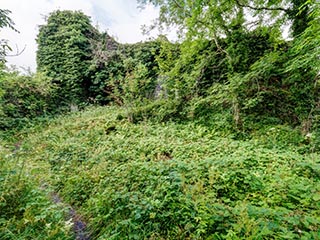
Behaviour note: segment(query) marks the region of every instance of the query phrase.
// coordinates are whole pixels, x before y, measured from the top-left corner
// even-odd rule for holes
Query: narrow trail
[[[61,197],[55,192],[50,192],[48,195],[51,200],[54,204],[60,204],[68,208],[69,210],[67,217],[66,215],[66,220],[71,220],[73,224],[73,231],[75,238],[75,240],[91,240],[90,235],[90,234],[87,229],[87,224],[83,219],[83,217],[79,214],[77,212],[70,204],[65,203]],[[23,142],[22,141],[18,141],[18,142],[14,144],[12,152],[13,154],[17,154],[21,149],[22,144]],[[41,191],[46,191],[48,188],[48,184],[46,183],[42,183],[40,187]]]
[[[74,208],[68,204],[64,203],[60,196],[57,193],[53,192],[50,195],[50,196],[52,200],[55,204],[61,204],[67,207],[69,210],[67,218],[72,220],[73,226],[73,232],[75,235],[75,239],[78,240],[91,240],[89,232],[87,230],[87,223],[83,220],[82,216],[78,214]]]

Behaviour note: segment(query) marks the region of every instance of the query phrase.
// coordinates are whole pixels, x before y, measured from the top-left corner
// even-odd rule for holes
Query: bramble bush
[[[15,128],[21,128],[30,122],[30,120],[48,115],[56,111],[54,105],[55,107],[54,85],[45,77],[41,73],[28,75],[22,75],[17,72],[5,72],[0,78],[0,129],[3,130]]]

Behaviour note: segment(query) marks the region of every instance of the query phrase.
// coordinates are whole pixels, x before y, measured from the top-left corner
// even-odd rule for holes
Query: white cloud
[[[100,24],[102,23],[101,27],[106,30],[119,41],[123,43],[132,43],[147,39],[149,36],[143,36],[141,26],[145,24],[151,23],[152,20],[156,18],[158,14],[158,10],[153,7],[149,5],[143,10],[138,9],[138,6],[135,0],[119,0],[117,1],[111,0],[99,1],[94,1],[94,14],[95,18]],[[156,32],[152,35],[155,36]]]
[[[17,45],[19,51],[26,46],[25,50],[21,55],[7,58],[9,64],[15,65],[21,67],[29,67],[34,71],[36,67],[36,38],[38,31],[38,26],[45,23],[44,16],[57,9],[64,10],[80,10],[91,17],[94,25],[98,24],[101,31],[106,31],[117,38],[117,40],[123,43],[131,43],[144,40],[149,36],[142,36],[141,25],[148,24],[157,17],[158,10],[150,6],[143,10],[137,9],[137,4],[135,0],[30,0],[26,1],[16,0],[1,0],[1,9],[8,9],[13,12],[10,16],[15,23],[16,28],[20,31],[20,35],[9,29],[1,29],[1,38],[7,39],[15,51]]]

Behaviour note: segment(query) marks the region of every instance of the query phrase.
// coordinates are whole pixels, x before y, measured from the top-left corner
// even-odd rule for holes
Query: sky
[[[139,9],[136,0],[0,0],[0,9],[7,9],[11,11],[10,17],[15,22],[15,27],[20,33],[15,32],[8,28],[0,30],[0,38],[9,40],[9,45],[14,49],[10,54],[14,55],[18,52],[24,51],[18,56],[7,57],[8,66],[13,65],[17,66],[21,70],[30,68],[32,71],[36,71],[36,51],[37,47],[35,39],[38,33],[39,25],[45,24],[45,17],[51,12],[57,10],[80,10],[90,17],[94,26],[98,26],[100,31],[107,31],[109,35],[113,36],[118,42],[125,43],[132,43],[141,41],[156,36],[156,32],[148,36],[142,34],[141,26],[145,24],[149,24],[158,16],[158,10],[151,6],[146,6],[144,10]]]

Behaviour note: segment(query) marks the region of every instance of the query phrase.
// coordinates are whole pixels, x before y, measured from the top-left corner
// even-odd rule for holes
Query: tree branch
[[[269,7],[255,7],[253,6],[240,3],[240,1],[239,0],[235,0],[237,5],[240,7],[248,8],[254,10],[259,10],[257,11],[261,10],[274,11],[281,11],[288,12],[291,10],[289,9],[288,9],[280,7],[273,7],[275,8]]]
[[[26,47],[26,46],[25,44],[24,48],[20,51],[17,44],[16,47],[16,53],[12,54],[9,54],[5,56],[8,57],[15,57],[20,55],[25,51]]]
[[[178,8],[184,9],[180,3],[178,1],[174,0],[173,1]]]

